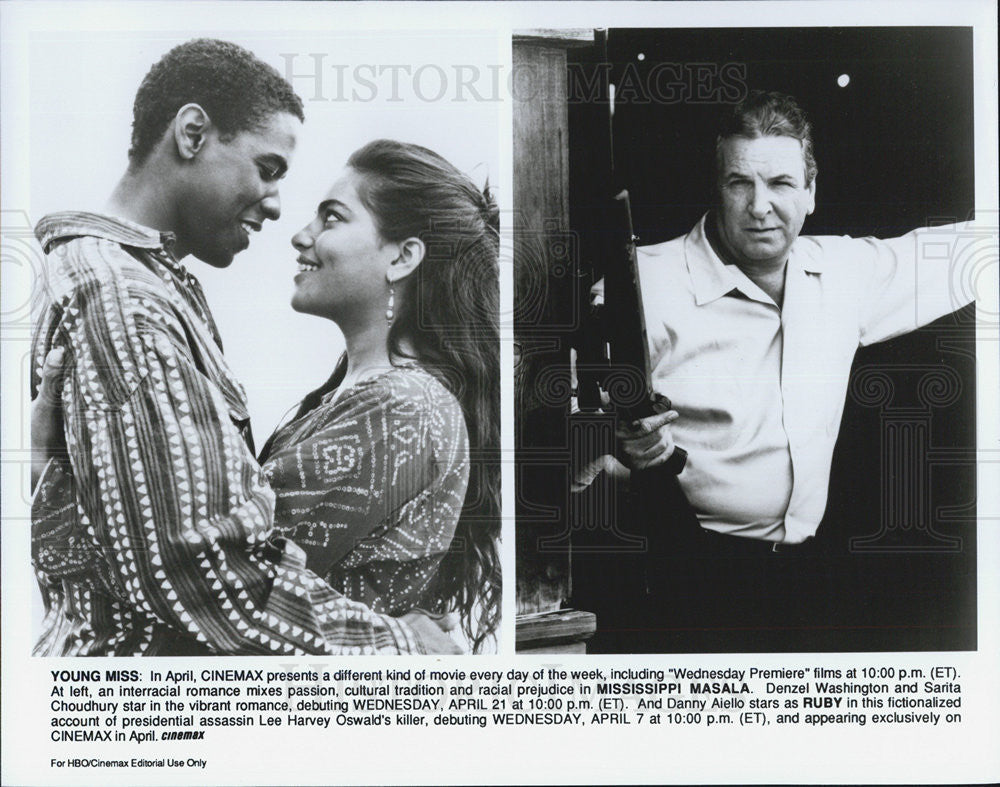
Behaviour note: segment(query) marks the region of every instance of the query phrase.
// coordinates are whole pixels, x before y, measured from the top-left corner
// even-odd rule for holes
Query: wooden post
[[[566,428],[570,402],[569,349],[565,339],[573,324],[571,288],[577,250],[570,232],[569,216],[567,48],[593,44],[592,30],[533,30],[513,35],[514,175],[515,334],[518,347],[517,357],[516,442],[518,451],[517,574],[518,650],[561,652],[584,651],[583,641],[597,628],[593,614],[558,611],[571,594],[569,538],[560,538],[568,531],[569,448]]]

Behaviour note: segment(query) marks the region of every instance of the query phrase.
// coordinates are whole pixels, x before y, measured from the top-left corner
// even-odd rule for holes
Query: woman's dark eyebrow
[[[323,213],[328,207],[334,207],[343,213],[352,214],[352,211],[342,202],[336,199],[327,199],[320,203],[317,208],[317,213]]]

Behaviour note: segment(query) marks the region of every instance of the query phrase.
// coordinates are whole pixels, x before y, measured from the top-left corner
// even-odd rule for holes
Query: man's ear
[[[815,200],[816,196],[817,178],[819,176],[814,176],[813,179],[808,188],[809,194],[809,200],[807,212],[807,215],[811,215],[814,212],[816,203]]]
[[[202,150],[211,121],[207,113],[199,104],[190,103],[181,107],[176,114],[173,123],[173,136],[178,154],[182,159],[188,160],[193,158]]]
[[[387,279],[390,284],[395,283],[408,276],[417,268],[424,258],[426,251],[426,247],[423,241],[415,237],[411,237],[398,244],[399,256],[391,262],[386,274]]]

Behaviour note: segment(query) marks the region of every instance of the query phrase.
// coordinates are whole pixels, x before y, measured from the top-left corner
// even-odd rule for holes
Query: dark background
[[[793,94],[813,121],[815,154],[819,168],[816,211],[806,221],[803,234],[894,237],[926,223],[971,218],[974,201],[972,34],[967,28],[889,28],[792,29],[611,30],[607,54],[618,90],[614,126],[617,187],[628,186],[639,245],[656,243],[687,233],[712,203],[715,133],[719,113],[754,88]],[[573,551],[573,606],[597,612],[599,630],[590,647],[591,652],[670,651],[975,650],[975,365],[973,309],[967,308],[907,336],[859,351],[852,376],[873,364],[889,374],[897,393],[888,406],[867,406],[849,393],[834,460],[828,508],[818,536],[815,592],[836,601],[806,626],[775,627],[775,631],[704,636],[696,630],[667,632],[634,596],[638,563],[601,552],[601,533],[575,533],[574,544],[597,548]],[[594,93],[593,68],[605,56],[592,47],[570,51],[570,184],[572,229],[579,234],[584,260],[599,269],[606,241],[605,110]],[[913,407],[928,413],[922,490],[910,499],[916,510],[893,519],[901,526],[880,532],[886,489],[894,482],[881,457],[889,408]],[[921,375],[942,368],[958,375],[959,392],[950,405],[926,408],[916,395]],[[630,529],[628,504],[619,503],[619,528]],[[837,86],[841,73],[851,77],[847,87]]]

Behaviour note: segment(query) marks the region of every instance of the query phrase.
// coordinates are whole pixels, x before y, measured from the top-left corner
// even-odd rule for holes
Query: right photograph
[[[976,276],[996,252],[996,217],[976,216],[972,29],[957,27],[523,30],[513,38],[516,447],[517,651],[540,653],[647,653],[940,651],[976,649]]]

